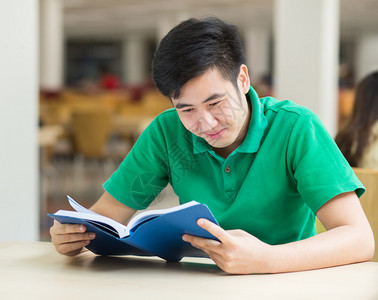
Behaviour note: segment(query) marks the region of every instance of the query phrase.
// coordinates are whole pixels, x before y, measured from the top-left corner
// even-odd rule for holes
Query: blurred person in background
[[[337,144],[347,160],[352,167],[356,167],[374,169],[378,169],[378,70],[366,76],[357,86],[352,114],[344,127],[340,130],[335,139]]]
[[[99,87],[104,90],[116,90],[120,88],[121,87],[121,83],[118,77],[115,73],[111,71],[109,67],[102,65],[99,69],[99,75],[100,73],[99,82]]]

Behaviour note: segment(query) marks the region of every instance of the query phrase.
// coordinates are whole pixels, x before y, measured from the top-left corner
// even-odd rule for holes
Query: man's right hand
[[[50,230],[51,240],[58,252],[68,256],[73,256],[79,254],[83,247],[87,246],[95,237],[95,234],[91,232],[86,232],[86,228],[84,225],[76,224],[62,224],[55,220],[54,223]],[[128,222],[136,210],[126,206],[117,200],[107,192],[105,191],[98,201],[89,210],[110,218],[120,223],[125,224]]]
[[[69,256],[73,256],[78,254],[81,252],[82,248],[86,246],[95,238],[95,234],[92,232],[86,232],[86,226],[79,224],[62,224],[55,220],[54,219],[54,223],[50,230],[51,240],[57,251],[61,254]]]

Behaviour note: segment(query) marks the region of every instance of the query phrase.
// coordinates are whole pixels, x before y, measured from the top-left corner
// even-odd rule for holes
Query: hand
[[[232,230],[226,231],[217,225],[206,219],[198,219],[198,225],[212,234],[220,240],[218,241],[185,234],[183,236],[183,240],[189,242],[193,246],[206,252],[213,261],[223,270],[228,273],[238,274],[262,273],[267,272],[267,268],[269,257],[267,253],[271,246],[264,243],[248,233],[242,230]]]
[[[55,220],[54,219],[54,223],[50,230],[51,240],[55,247],[57,251],[61,254],[69,256],[73,256],[78,254],[81,252],[82,248],[86,246],[95,238],[95,234],[91,232],[86,232],[86,226],[79,224],[62,224]]]

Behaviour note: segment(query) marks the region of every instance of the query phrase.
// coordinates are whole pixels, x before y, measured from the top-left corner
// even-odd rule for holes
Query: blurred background
[[[0,8],[0,31],[3,38],[0,56],[0,90],[1,94],[0,129],[1,138],[0,165],[2,172],[0,183],[0,240],[48,240],[50,222],[45,213],[67,208],[66,194],[70,195],[84,205],[89,207],[103,193],[102,184],[113,173],[143,130],[157,114],[171,107],[170,102],[155,89],[150,74],[150,64],[159,41],[173,26],[190,17],[216,16],[240,27],[252,84],[260,96],[272,95],[280,99],[290,99],[310,108],[319,115],[332,136],[342,127],[352,111],[355,83],[378,66],[378,0],[200,0],[29,0],[1,1]],[[176,201],[173,191],[167,188],[162,196]]]

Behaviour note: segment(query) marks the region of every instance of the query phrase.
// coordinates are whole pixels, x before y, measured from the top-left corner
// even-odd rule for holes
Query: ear
[[[239,90],[244,94],[248,93],[250,86],[250,80],[248,72],[248,69],[246,65],[242,64],[240,67],[239,75],[238,76],[238,82]]]

